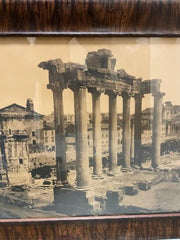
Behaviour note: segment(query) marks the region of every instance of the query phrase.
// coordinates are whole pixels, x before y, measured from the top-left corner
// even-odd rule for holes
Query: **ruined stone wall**
[[[31,176],[29,172],[29,153],[27,143],[27,141],[16,141],[13,138],[5,140],[5,152],[7,164],[7,172],[8,180],[10,185],[23,185],[30,184],[31,180]]]

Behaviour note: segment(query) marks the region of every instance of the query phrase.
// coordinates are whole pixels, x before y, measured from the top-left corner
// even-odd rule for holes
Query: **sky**
[[[38,68],[38,64],[42,61],[47,61],[51,59],[61,58],[63,62],[76,62],[81,64],[85,64],[85,59],[89,51],[95,51],[102,48],[110,49],[116,59],[116,70],[122,68],[129,74],[139,78],[140,76],[143,80],[152,79],[162,79],[161,90],[166,93],[163,101],[172,101],[173,104],[180,104],[180,38],[135,38],[109,37],[103,38],[89,37],[74,38],[68,37],[31,38],[21,37],[0,37],[0,53],[1,57],[0,62],[0,108],[16,103],[25,107],[27,98],[31,98],[34,103],[34,107],[36,111],[42,114],[47,114],[53,111],[52,91],[47,89],[48,79],[48,72],[42,69]],[[73,94],[71,90],[65,90],[63,94],[64,102],[64,113],[74,113]],[[108,112],[108,97],[102,94],[101,99],[101,112]],[[150,107],[153,105],[153,98],[150,94],[143,97],[143,108]],[[91,95],[87,92],[87,111],[92,113]],[[122,112],[122,98],[118,96],[118,112]],[[132,98],[131,103],[131,113],[134,113],[134,101]]]

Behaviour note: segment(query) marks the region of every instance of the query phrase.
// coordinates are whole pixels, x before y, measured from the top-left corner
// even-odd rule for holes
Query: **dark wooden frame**
[[[86,35],[91,36],[149,36],[176,37],[180,36],[180,0],[79,0],[0,0],[0,36],[37,36],[41,35],[48,36],[61,36],[78,35],[82,36]],[[115,240],[120,239],[141,239],[174,238],[180,237],[180,213],[172,214],[137,215],[104,217],[76,218],[36,220],[4,220],[0,222],[0,239],[64,239],[62,240],[79,239],[111,239]]]

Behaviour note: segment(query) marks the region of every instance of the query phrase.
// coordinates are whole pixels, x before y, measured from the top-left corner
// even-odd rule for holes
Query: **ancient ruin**
[[[124,168],[130,168],[130,149],[131,143],[130,134],[131,130],[130,121],[130,98],[135,97],[135,118],[134,122],[135,126],[134,140],[135,148],[135,161],[140,167],[141,163],[140,151],[141,147],[141,123],[142,99],[144,94],[151,94],[154,98],[153,136],[153,152],[152,167],[157,168],[160,155],[160,133],[159,129],[161,124],[162,106],[162,98],[164,94],[160,92],[160,84],[161,80],[157,79],[147,80],[143,81],[127,74],[123,69],[114,71],[116,60],[109,49],[101,49],[96,52],[89,52],[86,59],[86,66],[74,63],[63,63],[61,59],[52,60],[40,63],[39,67],[49,71],[49,83],[47,87],[53,91],[54,109],[56,133],[56,137],[57,179],[62,182],[67,180],[65,153],[64,127],[63,94],[64,89],[69,88],[74,92],[74,101],[76,129],[76,139],[77,173],[77,186],[84,187],[88,184],[88,165],[87,142],[86,90],[92,94],[93,108],[93,129],[94,151],[94,174],[98,175],[102,173],[101,147],[99,139],[101,130],[100,123],[100,96],[102,92],[109,96],[109,158],[110,161],[109,170],[112,171],[116,170],[117,162],[117,138],[116,134],[117,130],[117,95],[122,96],[123,100],[123,142]]]
[[[25,131],[21,130],[11,131],[5,130],[1,130],[0,133],[0,171],[0,178],[1,182],[2,187],[9,185],[29,185],[31,182],[31,175],[29,171],[29,149],[27,144],[28,138],[27,134]]]
[[[52,90],[54,102],[54,110],[56,145],[57,185],[67,185],[67,173],[65,152],[66,152],[64,120],[64,115],[63,92],[66,88],[70,88],[73,92],[74,96],[75,122],[76,132],[76,140],[77,188],[84,189],[88,188],[89,177],[89,163],[87,137],[87,125],[86,94],[88,90],[92,95],[93,117],[93,151],[94,167],[93,172],[95,176],[101,176],[102,172],[101,144],[100,99],[102,93],[108,95],[109,99],[109,171],[112,175],[117,174],[117,95],[123,97],[123,159],[124,157],[123,170],[129,171],[131,167],[131,145],[134,144],[134,160],[136,165],[141,166],[141,125],[142,99],[145,94],[152,94],[154,101],[152,147],[153,151],[152,158],[152,168],[158,168],[160,153],[160,141],[161,133],[159,130],[161,126],[162,114],[162,99],[164,94],[160,90],[160,86],[161,80],[157,79],[147,80],[143,80],[127,74],[123,69],[115,70],[116,60],[110,50],[106,49],[101,49],[95,52],[89,52],[86,58],[86,64],[84,65],[69,62],[65,63],[60,59],[51,60],[39,63],[39,67],[49,71],[49,83],[47,87]],[[132,134],[130,120],[130,99],[135,98],[135,103],[134,134]],[[131,136],[134,138],[132,142]]]

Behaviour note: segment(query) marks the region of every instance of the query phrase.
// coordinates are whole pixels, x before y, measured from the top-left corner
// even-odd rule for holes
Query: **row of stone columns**
[[[73,89],[74,95],[75,122],[76,132],[76,151],[77,187],[83,188],[88,185],[89,175],[88,139],[87,138],[87,123],[88,125],[87,117],[86,94],[87,90],[86,87],[81,86]],[[130,112],[130,100],[131,96],[127,93],[122,93],[123,103],[123,150],[124,162],[123,166],[126,170],[130,168],[130,161],[132,156],[132,152],[134,152],[134,160],[136,165],[141,166],[141,123],[142,101],[142,94],[135,94],[135,109],[134,132],[131,131]],[[63,90],[50,88],[53,90],[54,106],[55,129],[56,139],[56,154],[57,176],[57,183],[67,183],[66,151],[63,104],[63,99],[62,94]],[[93,119],[93,149],[94,167],[93,171],[94,175],[102,175],[102,162],[101,139],[101,122],[100,99],[101,92],[94,89],[90,91],[92,95]],[[106,92],[109,96],[109,170],[113,172],[117,170],[117,94],[113,92]],[[153,146],[152,167],[157,168],[160,155],[161,118],[162,106],[162,98],[163,94],[159,93],[154,93],[154,112],[152,148]],[[134,150],[132,147],[133,142],[130,141],[134,135]]]

